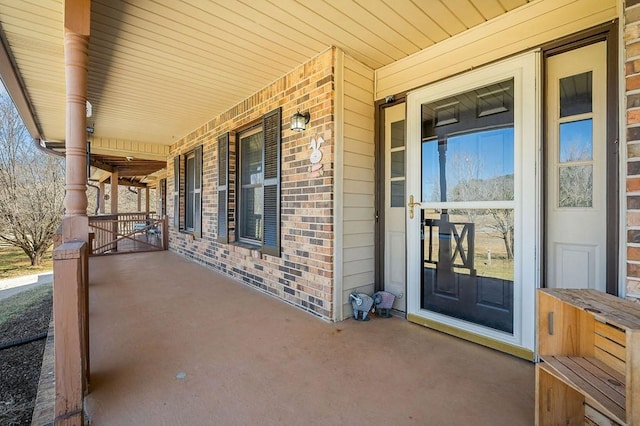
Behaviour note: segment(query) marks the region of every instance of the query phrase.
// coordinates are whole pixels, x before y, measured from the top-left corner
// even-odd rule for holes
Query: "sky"
[[[577,121],[560,123],[560,136],[559,159],[561,163],[576,161],[590,161],[593,157],[593,138],[592,119],[586,119]]]
[[[483,130],[459,135],[449,136],[446,141],[446,173],[447,191],[449,195],[458,182],[474,179],[485,180],[514,174],[514,134],[513,127],[499,129]],[[437,139],[422,143],[422,199],[426,201],[440,201],[439,195],[440,177],[440,165]]]

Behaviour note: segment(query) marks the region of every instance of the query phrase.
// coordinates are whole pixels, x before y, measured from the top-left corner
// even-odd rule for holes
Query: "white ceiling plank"
[[[423,49],[434,43],[446,39],[449,35],[442,27],[421,9],[416,6],[411,0],[382,0],[387,6],[394,9],[398,15],[407,20],[408,23],[425,35],[429,42],[419,47]]]
[[[186,3],[181,4],[180,13],[171,9],[176,1],[156,0],[152,2],[144,1],[139,4],[149,8],[151,12],[161,14],[171,10],[176,21],[169,24],[174,33],[182,34],[181,40],[200,42],[206,46],[214,46],[214,50],[225,49],[235,56],[238,56],[239,52],[251,52],[264,57],[271,57],[275,54],[279,54],[285,46],[291,49],[291,53],[298,56],[292,56],[290,60],[298,63],[307,58],[315,52],[314,48],[303,44],[295,45],[291,43],[291,39],[283,36],[271,30],[265,25],[257,25],[239,14],[231,11],[225,12],[224,8],[218,7],[212,2],[201,3],[199,8]],[[211,8],[221,15],[217,16],[211,14]],[[277,26],[270,21],[269,26]],[[315,46],[321,49],[325,46]]]
[[[416,2],[416,5],[428,15],[444,29],[450,37],[451,36],[460,33],[467,29],[460,19],[449,10],[445,5],[442,0],[436,0],[424,1],[425,0]]]
[[[177,71],[182,71],[187,78],[191,80],[200,75],[212,82],[247,79],[270,80],[274,72],[280,74],[279,70],[268,71],[270,67],[256,67],[264,63],[253,62],[253,66],[241,66],[225,61],[217,61],[213,58],[193,58],[176,48],[166,48],[161,51],[142,44],[129,43],[120,45],[116,48],[108,48],[114,45],[108,40],[103,40],[95,37],[92,42],[92,50],[89,57],[102,57],[106,63],[105,68],[111,65],[107,62],[113,61],[113,65],[120,65],[127,68],[141,67],[143,72],[150,72],[169,75]]]
[[[175,25],[165,20],[158,22],[158,18],[143,19],[131,14],[118,31],[104,32],[100,33],[114,41],[116,40],[122,44],[127,44],[127,41],[134,46],[145,47],[152,50],[174,49],[172,54],[186,50],[200,56],[210,57],[232,63],[242,61],[247,62],[247,58],[257,62],[271,61],[272,57],[254,45],[250,45],[251,49],[244,49],[245,46],[235,46],[220,38],[213,38],[203,35],[204,40],[200,40],[194,30],[189,35],[181,37],[179,33],[170,30]],[[117,25],[117,19],[103,14],[110,12],[106,9],[97,7],[96,13],[99,19],[97,23],[113,28]],[[279,69],[278,64],[273,64],[269,68]],[[285,66],[277,71],[281,73],[286,71]],[[227,33],[225,38],[230,38]]]
[[[334,4],[330,4],[331,0],[322,0],[314,3],[313,10],[329,19],[333,26],[348,32],[358,39],[367,44],[372,51],[377,51],[395,60],[408,55],[376,32],[377,28],[372,28],[364,23],[369,20],[367,15],[360,12],[353,7],[353,3],[348,1],[340,2],[340,9]],[[354,15],[358,17],[358,20],[353,19]]]
[[[363,40],[356,35],[348,25],[351,21],[347,20],[332,7],[321,1],[312,3],[314,5],[308,7],[294,0],[280,0],[277,2],[287,9],[291,9],[295,8],[295,12],[299,17],[302,22],[306,22],[307,27],[315,30],[321,33],[331,44],[353,53],[356,58],[375,68],[386,62],[393,61],[393,57],[385,53],[376,46],[372,46],[367,40]]]
[[[505,10],[509,11],[517,8],[524,5],[530,1],[532,0],[498,0],[501,5]]]
[[[487,21],[501,15],[507,11],[500,3],[499,0],[470,0],[471,2],[480,13],[486,22]]]
[[[337,46],[363,65],[363,75],[442,41],[492,17],[526,4],[527,0],[183,0],[92,0],[92,15],[89,57],[88,95],[95,109],[96,137],[108,137],[117,140],[143,140],[166,145],[227,110],[331,46]],[[46,138],[63,141],[65,134],[65,90],[63,34],[63,0],[0,0],[0,23]]]
[[[263,40],[269,44],[275,44],[279,47],[297,51],[305,58],[326,47],[326,43],[313,37],[305,32],[302,25],[296,27],[292,26],[287,18],[282,19],[284,11],[276,4],[264,10],[265,2],[222,1],[224,2],[210,2],[205,4],[208,18],[219,19],[214,15],[222,10],[227,10],[224,16],[231,25],[227,34],[241,36],[239,28],[253,34],[252,41],[258,38]]]
[[[358,22],[370,31],[379,35],[384,34],[383,39],[397,48],[402,50],[405,55],[413,53],[419,50],[421,45],[429,44],[429,40],[425,38],[423,34],[414,30],[411,34],[409,29],[413,29],[406,21],[396,14],[394,10],[390,8],[380,0],[325,0],[331,5],[342,10],[350,17],[359,16]],[[403,34],[403,30],[407,31],[407,35]]]
[[[447,0],[445,3],[447,8],[464,24],[467,29],[469,29],[486,21],[483,16],[469,0]]]

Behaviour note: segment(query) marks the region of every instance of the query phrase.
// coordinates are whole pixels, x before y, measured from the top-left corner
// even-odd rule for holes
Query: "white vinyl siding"
[[[376,70],[376,90],[375,99],[381,99],[388,95],[398,94],[468,70],[571,34],[616,19],[618,15],[615,0],[541,0],[534,1],[432,46],[410,56],[392,63]]]
[[[344,319],[352,315],[349,293],[355,289],[371,294],[374,292],[375,266],[375,133],[373,93],[374,93],[373,70],[347,55],[344,56],[343,109],[344,119],[342,152],[336,155],[343,155],[342,208],[342,227],[343,231],[342,250],[342,276],[337,278],[342,280],[341,298],[342,306],[340,310]]]

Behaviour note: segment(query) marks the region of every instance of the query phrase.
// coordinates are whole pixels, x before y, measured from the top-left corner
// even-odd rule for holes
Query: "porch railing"
[[[475,253],[475,224],[466,222],[451,222],[441,219],[424,219],[423,223],[425,236],[428,240],[428,244],[424,259],[425,264],[437,265],[442,262],[453,267],[469,269],[473,276],[476,272],[474,263]],[[434,257],[434,248],[437,247],[438,257]]]
[[[101,255],[130,252],[164,250],[168,249],[167,217],[157,218],[155,213],[143,213],[123,213],[93,216],[89,216],[89,228],[90,234],[89,238],[90,254],[95,255]]]

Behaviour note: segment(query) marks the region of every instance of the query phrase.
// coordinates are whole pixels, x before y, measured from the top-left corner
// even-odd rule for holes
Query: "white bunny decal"
[[[311,156],[310,157],[310,161],[312,164],[316,164],[320,162],[322,158],[322,152],[320,149],[321,144],[325,141],[324,140],[320,135],[317,140],[313,137],[310,143],[310,147],[312,150]]]

